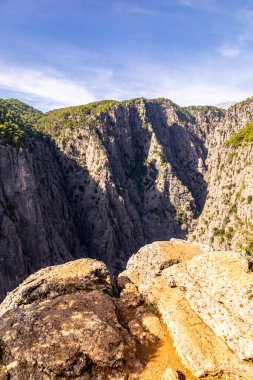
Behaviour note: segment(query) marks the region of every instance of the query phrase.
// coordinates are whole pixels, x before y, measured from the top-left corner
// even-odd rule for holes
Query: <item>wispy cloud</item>
[[[213,62],[209,64],[203,61],[198,64],[180,66],[176,69],[171,69],[163,65],[159,65],[151,67],[141,67],[142,75],[145,75],[146,81],[146,87],[147,95],[160,96],[164,96],[169,98],[181,105],[198,104],[209,104],[213,105],[220,101],[224,101],[237,99],[240,100],[250,96],[252,91],[244,87],[244,80],[252,82],[253,74],[253,70],[250,70],[245,77],[240,73],[241,67],[236,70],[227,70],[227,75],[224,74],[224,67],[217,65]],[[148,79],[152,71],[152,79]],[[216,70],[214,76],[214,67]]]
[[[162,13],[156,10],[158,9],[147,7],[149,6],[144,6],[128,3],[121,1],[117,1],[113,6],[114,11],[121,13],[128,14],[126,13],[131,14],[139,16],[151,16],[156,15]]]
[[[94,87],[94,92],[99,98],[104,97],[104,98],[127,99],[141,96],[146,98],[163,97],[169,98],[180,105],[198,104],[203,105],[209,104],[214,105],[220,102],[242,100],[253,95],[251,83],[253,82],[253,68],[246,71],[243,64],[226,67],[222,61],[213,60],[209,61],[206,57],[200,57],[194,62],[190,63],[186,61],[175,69],[175,68],[165,62],[138,60],[131,56],[131,60],[124,59],[125,65],[118,71],[113,72],[104,80],[102,88],[98,83]]]
[[[241,48],[237,47],[227,46],[222,46],[217,49],[220,54],[225,57],[230,58],[236,58],[240,56],[243,52]]]
[[[212,9],[216,8],[216,5],[215,5],[213,0],[176,0],[176,2],[182,5],[189,6],[187,7],[192,7],[201,9],[202,8],[211,10]]]
[[[4,90],[23,93],[23,96],[27,98],[33,98],[35,105],[42,109],[47,109],[90,102],[94,100],[94,96],[87,88],[84,83],[69,79],[57,72],[47,72],[47,70],[19,67],[0,64],[0,88]]]
[[[101,66],[83,66],[83,71],[78,70],[78,77],[72,73],[70,78],[48,69],[26,68],[0,64],[0,96],[17,97],[38,108],[44,110],[70,105],[84,104],[94,100],[107,99],[128,99],[142,96],[147,98],[166,97],[181,105],[202,104],[214,105],[220,102],[239,100],[252,96],[253,70],[250,65],[253,57],[244,57],[241,61],[231,60],[230,65],[224,64],[224,59],[212,59],[205,56],[199,56],[193,61],[188,61],[186,56],[177,67],[167,61],[151,60],[146,57],[141,59],[133,56],[129,57],[121,55],[122,63],[116,67],[101,62]]]

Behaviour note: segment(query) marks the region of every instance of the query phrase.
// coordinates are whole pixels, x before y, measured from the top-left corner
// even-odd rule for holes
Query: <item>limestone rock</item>
[[[161,380],[180,380],[180,379],[177,372],[173,370],[170,368],[168,368],[164,373],[161,378]]]
[[[1,316],[0,345],[1,349],[0,366],[1,379],[10,378],[15,380],[54,379],[118,379],[135,378],[137,373],[142,369],[141,364],[135,357],[136,343],[132,335],[123,327],[122,322],[118,317],[119,312],[110,276],[104,264],[91,259],[81,259],[64,265],[47,268],[31,276],[12,293],[8,295],[1,307]]]
[[[253,283],[253,275],[248,269],[248,261],[242,254],[235,252],[216,252],[210,255],[206,253],[192,259],[184,265],[167,269],[162,273],[166,279],[172,276],[177,286],[184,288],[186,292],[186,297],[190,305],[212,330],[225,341],[230,348],[242,359],[253,359],[253,339],[252,335],[253,309],[252,295]],[[204,271],[200,269],[204,267]]]
[[[32,130],[22,147],[0,143],[0,300],[29,275],[44,267],[83,257],[91,257],[104,261],[114,274],[121,272],[131,255],[145,244],[172,238],[179,238],[206,243],[217,249],[243,249],[253,229],[252,174],[252,143],[235,149],[224,146],[225,141],[253,118],[253,98],[234,105],[226,111],[213,107],[180,107],[171,101],[164,99],[151,100],[136,99],[131,101],[102,103],[52,111],[40,118],[36,125],[30,126]],[[1,120],[7,116],[0,114]]]
[[[126,270],[119,275],[122,277],[127,276],[137,285],[142,293],[146,294],[154,277],[162,273],[165,268],[169,267],[200,254],[203,252],[198,244],[189,244],[185,241],[172,239],[171,241],[164,241],[156,242],[144,246],[135,254],[128,261]]]
[[[243,249],[245,243],[252,234],[253,219],[252,184],[252,173],[253,147],[252,143],[248,144],[244,144],[235,148],[231,146],[225,146],[225,142],[232,135],[253,120],[253,97],[234,105],[227,110],[224,116],[212,128],[207,139],[208,151],[206,162],[208,169],[204,176],[205,180],[208,184],[208,193],[205,204],[200,216],[193,224],[193,228],[188,237],[192,241],[196,240],[202,242],[206,242],[218,250],[233,250]]]
[[[86,248],[79,243],[76,229],[74,225],[72,212],[67,199],[66,188],[64,184],[64,176],[56,159],[53,146],[42,141],[34,141],[30,145],[30,149],[15,148],[0,145],[0,257],[0,300],[30,274],[44,267],[65,262],[86,255]]]
[[[193,218],[200,213],[204,205],[207,184],[204,180],[206,149],[200,136],[204,136],[196,120],[169,100],[160,101],[139,99],[120,104],[116,102],[110,107],[93,112],[86,113],[86,107],[57,110],[43,116],[36,127],[40,127],[41,135],[35,134],[27,137],[26,143],[22,148],[0,144],[0,299],[32,273],[44,267],[65,262],[79,257],[92,257],[104,261],[113,273],[119,273],[124,268],[129,257],[145,244],[157,240],[165,240],[175,237],[181,238],[185,236]],[[216,110],[215,117],[221,112]]]
[[[173,338],[176,349],[184,364],[197,377],[224,375],[235,380],[237,376],[247,379],[253,378],[253,364],[241,359],[251,359],[253,343],[252,336],[252,303],[251,296],[253,276],[248,269],[248,261],[242,254],[234,252],[210,252],[194,247],[189,252],[189,245],[182,242],[161,243],[157,242],[152,253],[152,245],[143,248],[131,258],[123,276],[131,278],[149,302],[156,306]],[[171,264],[161,270],[161,265],[165,260]],[[152,256],[155,260],[152,266]],[[166,250],[169,245],[170,251]],[[160,249],[161,255],[157,254]]]

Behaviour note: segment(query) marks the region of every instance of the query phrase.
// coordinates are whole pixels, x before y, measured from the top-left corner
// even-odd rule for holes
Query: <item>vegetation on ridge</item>
[[[107,112],[115,105],[124,105],[134,103],[141,100],[147,100],[144,98],[132,98],[134,99],[120,101],[116,100],[106,100],[98,101],[83,105],[67,107],[54,110],[47,112],[40,120],[36,127],[37,130],[41,132],[49,135],[54,138],[65,139],[65,130],[72,130],[78,125],[86,123],[93,129],[96,125],[96,116],[102,113]],[[163,98],[159,98],[155,99],[150,99],[151,102],[169,102],[175,106],[175,107],[180,108],[179,106],[167,99]]]
[[[44,114],[41,112],[16,99],[0,99],[0,144],[9,144],[18,147],[23,144],[28,132],[40,132],[54,138],[65,138],[65,130],[73,130],[78,124],[85,123],[89,124],[92,129],[96,125],[95,116],[108,111],[115,105],[133,103],[145,98],[136,98],[128,100],[121,101],[113,100],[105,100],[93,102],[85,105],[73,106],[58,109],[50,111]],[[156,99],[152,99],[151,101],[166,102],[170,100],[163,98]]]
[[[232,146],[230,147],[236,148],[242,145],[245,145],[249,143],[253,142],[253,120],[247,124],[237,132],[236,132],[230,136],[230,137],[227,141],[226,139],[225,146],[227,147]]]
[[[54,138],[63,138],[65,130],[69,129],[71,130],[75,128],[78,124],[88,122],[91,126],[94,124],[94,120],[93,116],[102,112],[108,111],[114,105],[118,104],[118,101],[112,100],[105,100],[103,101],[93,102],[86,105],[73,106],[69,107],[62,108],[47,112],[39,121],[37,125],[36,124],[36,129],[41,132],[49,135]]]
[[[27,133],[30,132],[35,123],[36,123],[43,114],[39,111],[15,99],[0,99],[0,143],[13,145],[17,147],[21,146]]]

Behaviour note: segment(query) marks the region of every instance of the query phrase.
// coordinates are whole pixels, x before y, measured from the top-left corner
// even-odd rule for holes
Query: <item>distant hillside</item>
[[[228,101],[226,102],[221,102],[215,105],[219,108],[224,109],[226,110],[230,107],[236,104],[237,102]]]

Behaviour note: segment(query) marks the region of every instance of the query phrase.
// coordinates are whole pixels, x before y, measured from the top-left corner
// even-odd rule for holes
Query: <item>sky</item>
[[[104,99],[124,100],[139,97],[151,98],[162,97],[168,98],[180,105],[214,105],[221,102],[242,100],[253,95],[253,0],[0,0],[0,98],[17,98],[44,111],[66,106],[83,104]]]

